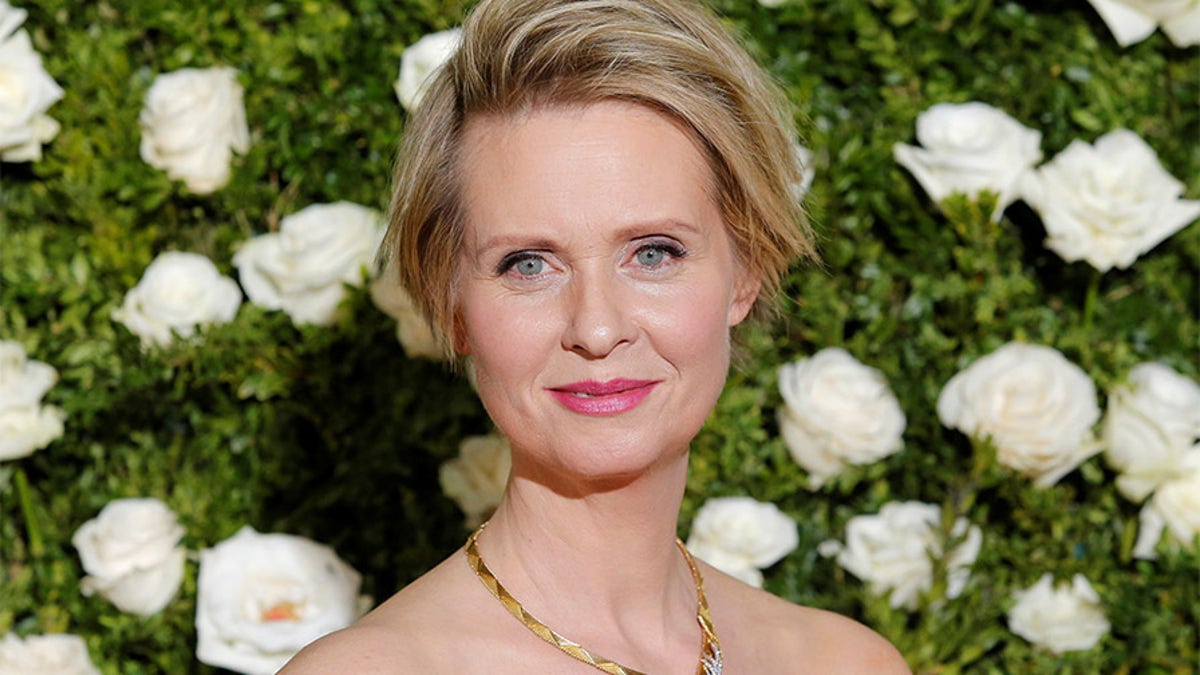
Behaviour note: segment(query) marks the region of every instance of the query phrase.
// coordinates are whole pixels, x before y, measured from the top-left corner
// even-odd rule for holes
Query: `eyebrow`
[[[554,240],[535,233],[526,234],[519,232],[497,235],[488,239],[477,249],[475,257],[478,259],[488,252],[499,248],[505,249],[552,250],[558,247]],[[644,238],[655,234],[681,230],[691,233],[700,233],[700,228],[689,222],[673,218],[665,218],[631,223],[620,228],[613,233],[613,237],[618,240]]]
[[[489,239],[481,246],[472,252],[471,257],[476,265],[483,265],[487,254],[497,249],[505,251],[514,250],[552,250],[556,247],[552,240],[542,237],[529,238],[519,233],[518,234],[500,235]]]

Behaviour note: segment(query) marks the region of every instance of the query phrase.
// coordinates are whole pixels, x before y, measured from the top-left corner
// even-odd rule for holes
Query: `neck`
[[[687,455],[682,453],[630,480],[603,484],[584,481],[552,485],[538,478],[531,469],[515,464],[506,494],[479,540],[479,550],[494,574],[529,611],[566,636],[584,642],[590,632],[612,635],[638,634],[669,642],[678,631],[695,632],[696,595],[690,572],[675,543],[677,517],[686,481]]]

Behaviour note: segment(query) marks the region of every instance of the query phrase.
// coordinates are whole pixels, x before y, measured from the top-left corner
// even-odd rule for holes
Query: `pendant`
[[[703,671],[704,675],[721,675],[723,669],[722,656],[719,647],[714,646],[712,654],[704,657],[702,660]]]

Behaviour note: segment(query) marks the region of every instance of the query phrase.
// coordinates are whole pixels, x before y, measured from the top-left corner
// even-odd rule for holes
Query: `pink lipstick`
[[[565,407],[574,412],[586,415],[599,416],[615,415],[630,410],[639,405],[660,381],[656,380],[634,380],[621,378],[600,382],[591,380],[578,382],[548,389],[551,394]]]

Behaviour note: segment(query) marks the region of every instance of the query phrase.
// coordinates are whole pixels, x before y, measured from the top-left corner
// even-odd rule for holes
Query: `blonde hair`
[[[777,291],[789,263],[814,251],[805,216],[791,188],[801,178],[786,100],[764,72],[706,10],[690,0],[483,0],[465,20],[460,48],[432,78],[407,127],[400,151],[384,249],[387,265],[398,267],[401,282],[433,325],[447,354],[454,334],[455,281],[464,229],[458,164],[465,121],[473,115],[510,116],[537,106],[584,104],[613,99],[645,105],[684,123],[707,151],[719,207],[740,262],[763,282],[755,308],[761,313]]]

